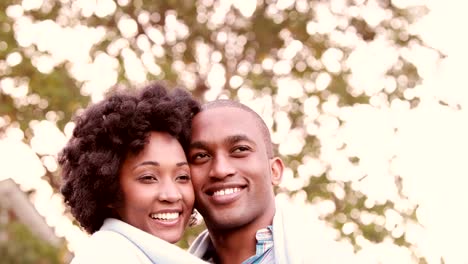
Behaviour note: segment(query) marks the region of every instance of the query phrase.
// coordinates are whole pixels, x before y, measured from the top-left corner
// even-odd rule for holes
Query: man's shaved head
[[[269,158],[273,158],[274,156],[273,146],[269,130],[264,121],[256,112],[247,106],[239,102],[227,99],[218,99],[220,100],[211,101],[204,104],[201,111],[217,108],[229,107],[243,110],[253,115],[259,126],[264,142],[266,148],[267,154]]]

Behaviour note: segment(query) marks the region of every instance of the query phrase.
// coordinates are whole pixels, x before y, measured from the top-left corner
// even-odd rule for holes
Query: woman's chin
[[[161,230],[156,231],[158,232],[151,232],[151,234],[167,242],[172,244],[176,243],[181,239],[183,235],[183,231],[170,230],[166,230],[161,232]]]

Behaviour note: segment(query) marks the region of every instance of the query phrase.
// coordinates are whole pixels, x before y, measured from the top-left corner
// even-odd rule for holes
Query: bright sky
[[[298,153],[304,144],[302,139],[306,133],[316,135],[322,142],[320,161],[312,158],[305,159],[294,178],[291,170],[285,171],[283,187],[293,190],[300,189],[311,176],[321,174],[329,164],[334,168],[329,175],[335,179],[354,182],[355,189],[367,194],[370,205],[392,200],[402,210],[418,205],[417,214],[420,225],[402,222],[400,214],[394,210],[386,212],[385,226],[397,237],[405,230],[415,252],[427,259],[428,263],[440,263],[441,256],[447,264],[468,263],[468,230],[465,225],[468,221],[468,193],[465,189],[468,184],[467,150],[468,90],[465,84],[465,65],[468,60],[468,39],[460,37],[468,22],[468,4],[463,1],[430,0],[426,3],[431,12],[413,27],[429,45],[443,52],[447,57],[438,63],[434,51],[428,48],[412,47],[407,55],[417,66],[424,82],[404,94],[409,98],[420,97],[421,105],[411,110],[406,102],[394,101],[389,105],[383,106],[378,96],[374,96],[372,105],[339,108],[332,99],[324,105],[324,114],[317,111],[317,98],[310,98],[305,101],[304,112],[309,120],[319,120],[321,126],[307,125],[302,129],[292,129],[286,113],[271,114],[272,97],[257,97],[246,87],[240,86],[239,93],[241,100],[262,114],[268,124],[275,120],[280,125],[273,135],[274,141],[280,144],[280,152],[285,155]],[[71,251],[77,248],[86,236],[63,215],[64,209],[60,196],[54,195],[48,183],[41,179],[46,167],[52,171],[58,169],[54,157],[64,144],[73,126],[68,125],[65,133],[55,127],[52,116],[50,121],[45,120],[32,124],[34,135],[31,148],[21,142],[23,134],[18,128],[12,127],[8,129],[6,138],[0,141],[0,180],[10,176],[25,190],[35,190],[33,200],[40,214],[44,215],[48,224],[54,227],[57,235],[68,239]],[[65,37],[55,37],[63,32],[51,22],[33,23],[26,18],[20,18],[22,28],[17,32],[29,32],[18,36],[19,44],[25,46],[32,42],[51,54],[38,58],[36,66],[45,73],[64,60],[75,61],[72,71],[75,78],[85,83],[83,91],[92,95],[94,100],[99,100],[105,90],[116,82],[117,61],[104,53],[91,63],[86,58],[90,47],[102,38],[104,32],[81,27],[68,29]],[[395,52],[381,39],[368,44],[358,44],[346,63],[353,69],[352,85],[371,95],[377,94],[375,83],[382,83],[385,89],[392,89],[392,83],[380,77],[395,60]],[[389,242],[373,244],[363,238],[358,241],[363,248],[350,258],[348,252],[341,263],[414,263],[408,249],[399,247]],[[117,51],[122,50],[128,64],[135,70],[127,73],[129,79],[135,82],[144,82],[144,71],[158,72],[158,66],[150,61],[140,62],[122,39],[111,46]],[[278,95],[275,104],[287,103],[286,97],[298,98],[304,94],[303,85],[286,76],[278,81]],[[208,99],[215,98],[226,80],[220,75],[224,70],[220,64],[214,64],[207,72],[209,81],[213,88],[207,95]],[[340,50],[330,49],[323,58],[323,63],[330,72],[339,71]],[[113,1],[98,1],[101,6],[95,10],[86,5],[86,1],[77,1],[85,14],[113,12]],[[328,200],[314,206],[306,205],[317,215],[327,215],[335,210]],[[151,33],[150,38],[161,41],[186,34],[186,29],[178,26],[171,36],[163,36],[157,30]],[[17,6],[8,10],[10,17],[21,17],[23,9],[32,9],[37,1],[29,0],[21,7]],[[402,176],[404,194],[408,196],[408,201],[399,201],[394,182],[394,175]],[[134,21],[124,19],[118,25],[123,35],[131,36],[134,31]],[[289,70],[287,64],[267,60],[261,66],[280,72]],[[240,9],[246,17],[256,9],[253,5],[238,6],[238,2],[221,1]],[[302,43],[293,42],[284,53],[285,58],[293,56],[301,47]],[[313,85],[318,89],[326,89],[330,77],[325,74]],[[324,236],[332,240],[336,233],[318,221]],[[333,248],[337,253],[350,251],[348,245],[344,242],[335,244]],[[348,156],[360,156],[360,166],[356,167],[349,162]],[[9,58],[9,65],[17,64],[21,58],[16,54]],[[346,233],[354,232],[355,226],[350,223],[343,226]],[[19,91],[8,87],[8,81],[3,81],[2,88],[5,92]],[[277,8],[286,8],[292,1],[280,0]],[[399,0],[393,3],[403,6],[418,0],[408,1]],[[304,193],[293,198],[298,204],[304,201]],[[377,20],[374,13],[366,12],[368,21]],[[237,76],[229,81],[241,85],[243,79]],[[326,16],[324,22],[317,30],[327,31]],[[339,186],[331,190],[338,195],[344,191]],[[383,220],[370,216],[360,216],[378,222]],[[41,162],[35,154],[46,155]],[[338,118],[346,122],[339,128]],[[220,8],[218,16],[223,17],[224,9]],[[141,46],[145,47],[147,40],[141,39]],[[446,102],[448,106],[439,105],[438,100]],[[364,180],[358,181],[363,175],[368,175]],[[347,148],[339,150],[345,142]]]

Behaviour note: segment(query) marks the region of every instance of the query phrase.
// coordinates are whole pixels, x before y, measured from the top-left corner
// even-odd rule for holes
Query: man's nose
[[[174,203],[182,199],[182,195],[178,187],[177,187],[175,182],[171,180],[170,180],[162,182],[164,183],[159,187],[161,187],[158,198],[161,201]]]
[[[213,158],[213,160],[212,165],[209,176],[214,178],[221,179],[231,176],[235,174],[235,168],[229,158],[224,155],[218,155]]]

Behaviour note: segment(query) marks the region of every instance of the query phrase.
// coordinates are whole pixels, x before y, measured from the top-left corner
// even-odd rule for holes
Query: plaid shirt
[[[261,229],[256,232],[256,241],[257,239],[256,248],[256,254],[246,260],[241,264],[271,264],[275,263],[275,259],[273,247],[273,237],[272,226],[267,226],[269,227]],[[210,240],[210,244],[202,259],[211,263],[216,263],[215,259],[216,257],[216,253],[213,246]]]
[[[245,261],[241,264],[262,264],[266,263],[267,264],[275,262],[273,247],[273,239],[272,226],[268,226],[267,228],[264,228],[257,231],[256,236],[257,243],[256,244],[256,254]]]

